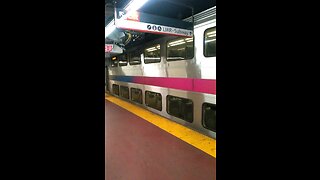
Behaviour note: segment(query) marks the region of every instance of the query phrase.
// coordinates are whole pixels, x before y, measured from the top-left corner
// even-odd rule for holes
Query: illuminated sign
[[[136,21],[140,21],[140,17],[138,12],[137,11],[133,11],[135,12],[129,13],[131,14],[127,16],[126,19],[127,20]]]
[[[179,36],[189,37],[193,37],[193,31],[174,27],[164,26],[148,23],[138,22],[125,20],[121,20],[123,21],[117,22],[117,28],[119,28],[129,30],[133,30],[143,32],[158,34],[165,34]]]
[[[106,53],[111,52],[113,48],[113,44],[105,44],[105,51]]]
[[[126,14],[126,11],[117,10],[117,17],[115,20],[115,24],[117,28],[128,30],[132,30],[140,32],[144,32],[158,34],[164,34],[178,36],[189,37],[193,37],[193,24],[189,22],[181,21],[183,20],[169,18],[138,12],[137,11],[129,12],[129,14]]]

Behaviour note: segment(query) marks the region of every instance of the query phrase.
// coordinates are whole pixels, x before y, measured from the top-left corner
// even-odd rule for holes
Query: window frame
[[[143,56],[144,64],[150,64],[157,63],[161,63],[161,50],[162,48],[161,43],[158,43],[151,45],[144,48],[143,51]],[[160,54],[159,61],[155,62],[150,62],[146,63],[146,62],[145,59],[146,61],[145,57],[146,59],[145,53],[146,49],[150,48],[154,46],[156,46],[159,45],[160,47],[159,52],[160,50]]]
[[[117,84],[112,84],[112,93],[115,95],[120,96],[120,86]],[[118,90],[118,94],[114,93],[114,86],[115,86],[119,87],[117,88]]]
[[[111,57],[111,66],[113,68],[119,67],[119,63],[118,58],[117,56],[113,56],[113,57]],[[113,63],[112,62],[115,62],[113,61],[117,61],[116,66],[112,66]],[[113,58],[116,57],[116,60],[112,60],[112,59]]]
[[[130,100],[134,102],[139,104],[143,104],[143,94],[142,89],[136,88],[131,87],[130,90],[130,96],[131,94]],[[141,103],[133,100],[132,98],[133,96],[132,97],[133,92],[137,90],[141,92]],[[134,91],[133,90],[134,88]]]
[[[214,105],[215,110],[216,112],[216,104],[205,102],[203,102],[201,111],[203,112],[201,112],[202,116],[201,119],[201,123],[204,128],[213,132],[216,132],[216,130],[210,129],[209,128],[205,126],[205,121],[204,123],[205,118],[204,109],[205,104],[210,104]]]
[[[146,90],[145,93],[145,104],[146,106],[159,111],[162,112],[163,107],[162,104],[162,94],[157,92],[150,91]],[[161,98],[161,106],[160,110],[150,106],[146,103],[147,101],[147,96],[148,98],[147,93],[148,92],[155,93],[156,94],[160,94]]]
[[[130,88],[128,86],[124,86],[120,85],[119,92],[119,96],[125,99],[131,100],[130,99]],[[122,95],[122,89],[125,89],[123,88],[128,89],[128,98],[127,98],[123,96]]]
[[[132,66],[137,65],[141,65],[142,61],[141,54],[142,54],[141,50],[137,50],[140,56],[140,63],[138,64],[131,64],[131,60],[132,56],[134,53],[134,51],[130,52],[129,55],[129,65],[134,65]]]
[[[194,121],[194,103],[192,99],[190,99],[182,97],[175,96],[171,95],[167,95],[166,98],[166,110],[168,114],[174,117],[182,120],[189,123],[193,123]],[[172,97],[176,98],[180,98],[181,100],[186,99],[184,100],[188,100],[192,102],[192,120],[191,122],[185,119],[183,119],[180,117],[178,117],[169,113],[169,96]]]
[[[205,35],[207,31],[212,29],[216,29],[216,26],[208,28],[204,31],[203,36],[203,53],[204,57],[208,57],[206,58],[213,57],[217,57],[215,56],[206,56],[205,51],[206,50],[205,46],[206,48],[205,43],[206,45],[205,40]]]
[[[195,37],[193,34],[193,54],[192,58],[184,59],[168,60],[168,44],[171,40],[172,41],[179,39],[185,39],[180,37],[179,37],[169,40],[166,41],[166,52],[165,57],[166,55],[166,61],[168,62],[181,61],[186,60],[190,60],[194,59],[195,55]]]
[[[118,62],[118,67],[128,66],[126,65],[128,65],[129,57],[128,53],[125,53],[117,56]],[[124,65],[120,65],[120,60],[119,59],[121,58],[118,58],[122,56],[126,56],[127,57],[126,64]]]

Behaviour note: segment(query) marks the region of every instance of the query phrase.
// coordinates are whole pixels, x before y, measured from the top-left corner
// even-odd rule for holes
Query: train
[[[106,84],[107,89],[111,94],[120,98],[180,124],[212,138],[216,139],[216,7],[212,7],[193,16],[194,21],[193,37],[188,37],[166,36],[126,50],[124,53],[110,58],[111,64],[106,67]],[[183,20],[190,22],[192,17]]]

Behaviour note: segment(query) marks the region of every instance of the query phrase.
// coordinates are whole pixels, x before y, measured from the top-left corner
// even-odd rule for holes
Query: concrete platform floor
[[[105,100],[106,142],[106,180],[208,180],[216,180],[216,159],[202,151],[172,135],[121,107]]]

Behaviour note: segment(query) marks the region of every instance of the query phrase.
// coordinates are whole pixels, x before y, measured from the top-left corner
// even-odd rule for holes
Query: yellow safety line
[[[175,122],[171,121],[168,119],[153,113],[135,105],[127,102],[118,98],[106,94],[106,95],[105,99],[117,105],[122,107],[145,120],[153,124],[171,134],[184,141],[201,150],[214,157],[216,157],[216,140],[185,127]]]

